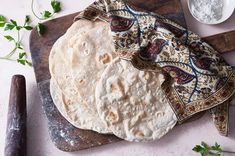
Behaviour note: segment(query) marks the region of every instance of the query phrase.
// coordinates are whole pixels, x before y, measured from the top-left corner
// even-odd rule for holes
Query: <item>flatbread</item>
[[[124,139],[128,141],[135,141],[139,142],[150,141],[161,138],[163,136],[170,130],[174,127],[177,122],[177,119],[174,113],[166,99],[161,89],[161,83],[163,83],[164,79],[163,75],[155,72],[145,71],[141,71],[133,67],[133,65],[128,61],[117,58],[105,69],[99,82],[96,87],[96,104],[99,115],[106,125],[111,129],[114,134],[120,138]]]
[[[49,59],[49,66],[52,79],[51,80],[51,94],[54,102],[60,112],[70,123],[79,128],[84,129],[88,129],[96,131],[100,133],[111,133],[111,132],[100,119],[97,112],[95,104],[95,89],[91,88],[95,86],[99,79],[101,74],[108,64],[113,58],[113,44],[107,42],[107,40],[111,42],[111,36],[108,23],[102,22],[94,22],[86,20],[78,20],[68,30],[65,35],[60,38],[54,45],[51,51]],[[76,81],[77,75],[82,75],[83,79],[78,82]],[[108,43],[100,46],[100,42],[104,42]],[[94,37],[92,41],[92,36]],[[79,85],[75,84],[79,83]]]
[[[99,24],[95,23],[96,26],[90,28],[88,33],[82,33],[80,38],[75,36],[70,39],[70,47],[80,52],[73,52],[72,59],[71,69],[73,78],[73,82],[76,90],[81,96],[84,102],[85,102],[89,105],[93,105],[95,108],[95,89],[96,85],[100,78],[104,70],[107,66],[113,59],[115,57],[113,51],[114,53],[114,47],[111,34],[109,26],[105,23]]]

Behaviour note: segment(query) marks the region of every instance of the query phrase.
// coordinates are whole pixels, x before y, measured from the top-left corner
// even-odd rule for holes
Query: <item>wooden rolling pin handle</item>
[[[12,78],[11,86],[9,103],[8,114],[7,127],[6,134],[5,155],[6,156],[26,156],[26,87],[25,80],[24,76],[20,75],[14,75]]]

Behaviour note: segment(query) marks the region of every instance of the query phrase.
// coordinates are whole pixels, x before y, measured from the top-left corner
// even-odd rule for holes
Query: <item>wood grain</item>
[[[204,40],[210,44],[214,48],[219,52],[221,53],[225,53],[235,51],[235,30],[227,32],[219,34],[218,34],[211,36],[203,38],[203,40]]]
[[[12,79],[10,94],[10,98],[9,102],[8,113],[7,128],[6,133],[5,154],[5,156],[26,156],[26,87],[25,80],[24,76],[20,75],[14,75]]]
[[[168,18],[185,27],[186,27],[186,24],[183,11],[180,3],[179,0],[147,0],[143,2],[143,0],[125,0],[125,1],[138,9],[146,11],[152,12],[163,15]]]

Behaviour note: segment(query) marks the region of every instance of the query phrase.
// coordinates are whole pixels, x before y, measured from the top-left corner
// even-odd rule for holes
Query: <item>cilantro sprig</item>
[[[0,15],[0,28],[3,28],[4,31],[16,31],[16,35],[15,37],[10,35],[5,35],[4,38],[10,42],[11,42],[14,44],[14,48],[6,55],[2,57],[0,57],[0,59],[10,60],[12,61],[16,61],[21,64],[23,65],[27,65],[26,64],[30,66],[32,65],[31,62],[29,62],[27,58],[27,54],[23,47],[22,43],[21,42],[21,31],[26,30],[24,31],[29,31],[33,29],[32,25],[31,27],[30,24],[30,18],[27,14],[27,16],[25,16],[24,24],[23,25],[19,25],[17,21],[13,20],[14,19],[7,20],[4,16]],[[35,17],[39,20],[38,24],[35,26],[36,30],[40,36],[43,35],[46,29],[44,25],[43,26],[42,21],[46,20],[50,18],[56,13],[58,13],[61,9],[61,4],[59,1],[55,0],[51,0],[50,6],[51,4],[52,11],[45,10],[40,13],[40,15],[37,15],[34,10],[34,0],[32,0],[31,7],[32,12]],[[17,51],[18,53],[18,58],[16,59],[11,58],[13,57],[13,56]]]
[[[0,57],[0,59],[10,60],[12,61],[16,61],[21,64],[23,65],[27,65],[26,64],[30,66],[33,65],[27,60],[27,56],[25,51],[21,42],[21,39],[20,32],[23,30],[29,31],[33,29],[33,27],[29,25],[30,19],[31,18],[27,15],[25,16],[24,23],[23,25],[19,25],[18,22],[12,19],[11,19],[8,21],[4,16],[0,15],[0,28],[3,28],[4,31],[16,31],[17,33],[16,37],[14,37],[10,35],[5,35],[4,38],[10,42],[11,42],[14,44],[14,48],[6,55],[2,57]],[[12,56],[18,51],[19,53],[18,57],[16,60],[12,59]],[[23,61],[18,61],[20,60],[25,60]],[[22,55],[23,54],[25,55]]]
[[[45,10],[40,13],[40,15],[37,15],[35,11],[34,10],[34,0],[32,0],[31,3],[31,9],[33,14],[39,21],[37,25],[36,24],[36,29],[40,37],[41,36],[44,34],[44,33],[46,29],[44,25],[43,26],[42,21],[46,20],[50,18],[56,13],[58,13],[61,9],[61,3],[59,1],[55,0],[51,0],[50,6],[51,4],[52,11]]]
[[[222,150],[221,146],[216,142],[213,146],[210,146],[204,142],[200,142],[202,143],[199,145],[197,145],[192,149],[193,151],[201,154],[201,156],[221,156],[221,153],[232,153],[234,154],[235,152],[228,151]]]

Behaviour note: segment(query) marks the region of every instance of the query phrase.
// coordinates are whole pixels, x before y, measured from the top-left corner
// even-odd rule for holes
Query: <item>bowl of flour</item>
[[[192,16],[200,22],[206,24],[218,24],[223,22],[229,18],[233,13],[235,6],[235,0],[188,0],[188,6]]]

